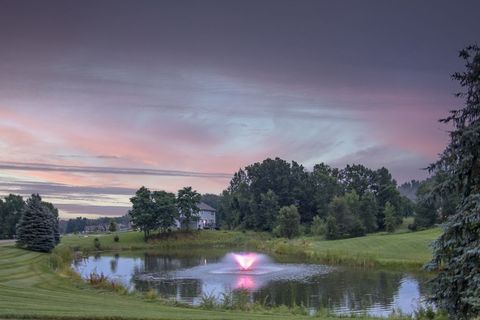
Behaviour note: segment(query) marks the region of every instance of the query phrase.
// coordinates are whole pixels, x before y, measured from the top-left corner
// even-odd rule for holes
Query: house
[[[199,211],[197,217],[190,224],[190,228],[195,229],[212,229],[216,228],[216,210],[210,206],[202,202],[198,204]],[[183,215],[180,213],[180,218],[177,220],[175,222],[176,227],[179,228],[182,226],[182,219]]]

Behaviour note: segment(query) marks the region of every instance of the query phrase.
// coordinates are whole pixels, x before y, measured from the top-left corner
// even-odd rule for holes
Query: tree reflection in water
[[[375,315],[387,315],[395,308],[407,313],[412,311],[419,299],[426,294],[426,275],[415,275],[398,272],[391,272],[369,269],[337,268],[328,273],[310,274],[303,278],[264,278],[247,272],[220,276],[203,271],[220,263],[226,251],[200,251],[190,250],[161,253],[132,253],[113,256],[97,256],[74,262],[72,266],[84,276],[88,276],[92,270],[120,280],[132,290],[147,291],[153,288],[162,296],[193,304],[199,303],[201,295],[215,293],[220,299],[221,294],[239,290],[248,290],[251,300],[262,302],[266,301],[271,305],[285,305],[289,306],[302,304],[308,308],[329,308],[339,313],[366,312]],[[189,270],[196,270],[189,274]],[[176,277],[179,273],[183,277]]]

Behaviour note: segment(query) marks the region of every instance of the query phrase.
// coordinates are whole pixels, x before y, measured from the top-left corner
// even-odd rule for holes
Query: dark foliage
[[[178,212],[176,207],[175,194],[162,191],[156,191],[152,192],[147,188],[141,187],[130,200],[132,203],[132,208],[129,213],[132,223],[138,228],[144,232],[144,239],[146,241],[152,231],[159,229],[164,232],[174,225],[175,221],[178,217]]]
[[[34,251],[45,252],[50,252],[59,241],[58,230],[58,211],[56,214],[49,208],[55,208],[50,204],[43,203],[39,194],[33,194],[26,202],[23,212],[17,227],[17,244],[21,247]]]
[[[385,226],[384,208],[386,203],[390,202],[394,209],[395,225],[399,224],[404,216],[411,215],[413,211],[411,201],[401,195],[397,189],[396,182],[386,168],[372,170],[360,165],[348,165],[342,170],[323,164],[316,164],[311,172],[295,162],[289,163],[284,160],[276,158],[253,164],[242,169],[235,173],[228,188],[222,193],[218,208],[224,222],[224,227],[265,231],[272,231],[278,223],[279,208],[294,205],[299,212],[301,223],[308,226],[312,224],[314,216],[326,222],[327,217],[332,216],[338,225],[334,237],[344,237],[359,236],[369,232],[384,230]]]
[[[453,319],[470,319],[480,316],[480,49],[476,46],[470,46],[460,52],[460,56],[465,62],[465,71],[453,74],[453,78],[459,82],[464,91],[456,95],[464,99],[464,108],[452,111],[449,116],[441,121],[453,125],[453,129],[450,133],[450,142],[437,162],[431,165],[429,169],[434,172],[442,172],[446,178],[440,183],[435,185],[432,194],[443,197],[453,193],[461,194],[461,203],[457,208],[454,214],[449,216],[443,227],[443,234],[433,243],[434,257],[429,265],[429,269],[438,271],[437,275],[433,282],[433,299],[438,306],[446,310]]]
[[[4,198],[4,200],[0,199],[0,239],[13,239],[16,235],[16,226],[18,223],[25,205],[22,197],[18,195],[11,194]]]

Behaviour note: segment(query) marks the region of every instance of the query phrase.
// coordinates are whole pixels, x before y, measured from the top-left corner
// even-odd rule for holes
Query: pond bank
[[[63,269],[61,265],[57,265],[55,272],[52,257],[58,253],[51,254],[38,253],[16,248],[10,245],[0,245],[0,319],[50,319],[73,320],[87,319],[98,320],[136,320],[140,319],[203,320],[214,320],[218,319],[233,320],[264,319],[278,320],[283,319],[311,319],[312,317],[296,314],[292,310],[279,308],[270,310],[261,309],[245,311],[231,310],[207,310],[182,306],[168,305],[164,302],[135,294],[122,294],[111,290],[93,288],[67,269]],[[317,319],[337,319],[339,318],[325,314],[318,314]],[[366,316],[360,316],[355,319],[374,319]],[[57,263],[61,261],[65,257],[58,257]],[[395,319],[408,319],[398,317]]]
[[[430,243],[440,235],[440,229],[432,229],[423,231],[393,234],[379,233],[357,238],[327,241],[314,237],[303,237],[291,240],[275,238],[266,233],[206,230],[187,233],[181,232],[155,237],[145,243],[141,232],[129,232],[119,233],[119,242],[114,242],[114,234],[104,235],[74,235],[63,237],[61,245],[88,253],[94,251],[114,251],[183,248],[187,247],[226,248],[232,247],[263,251],[280,257],[284,255],[298,255],[312,263],[323,263],[341,265],[395,269],[419,269],[429,261],[431,256]],[[94,240],[97,236],[101,244],[99,248],[95,248]]]

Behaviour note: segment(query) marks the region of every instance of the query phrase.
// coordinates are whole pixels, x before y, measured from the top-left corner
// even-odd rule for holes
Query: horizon
[[[374,169],[386,167],[399,184],[415,179],[420,180],[428,176],[424,168],[434,161],[447,145],[449,127],[437,121],[462,103],[453,96],[459,88],[449,75],[464,68],[457,53],[478,37],[480,3],[473,1],[410,1],[387,3],[381,1],[305,2],[299,7],[292,1],[235,2],[209,1],[122,1],[93,1],[69,2],[53,0],[30,3],[0,0],[0,195],[37,193],[60,209],[60,218],[119,216],[130,206],[129,199],[140,186],[173,192],[184,186],[191,186],[201,193],[219,193],[227,187],[233,173],[249,164],[276,157],[302,164],[308,169],[321,162],[341,168],[348,164],[361,164]]]

